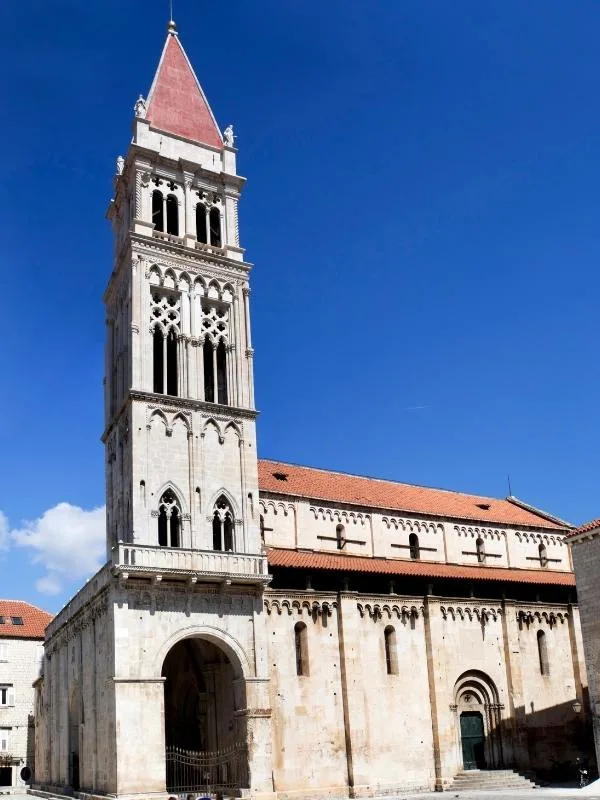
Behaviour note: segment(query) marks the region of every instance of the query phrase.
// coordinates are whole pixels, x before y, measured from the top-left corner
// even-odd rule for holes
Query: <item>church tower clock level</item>
[[[236,173],[236,150],[231,125],[221,133],[172,22],[147,100],[140,96],[134,107],[133,137],[126,157],[117,159],[114,196],[108,211],[115,237],[114,268],[105,294],[106,320],[105,430],[107,497],[107,543],[109,558],[129,561],[132,571],[179,569],[222,577],[236,575],[266,582],[266,565],[260,542],[252,351],[249,312],[249,271],[239,242],[238,203],[244,180]]]

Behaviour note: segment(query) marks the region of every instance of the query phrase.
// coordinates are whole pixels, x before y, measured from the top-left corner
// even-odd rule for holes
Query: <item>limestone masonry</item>
[[[114,192],[108,211],[115,238],[115,259],[104,297],[106,312],[105,431],[107,518],[107,563],[48,625],[35,724],[35,782],[38,787],[123,797],[222,791],[255,797],[364,796],[421,788],[447,788],[459,770],[504,767],[550,774],[556,761],[574,759],[588,748],[587,682],[566,523],[514,499],[476,497],[257,459],[249,287],[250,268],[239,239],[238,204],[245,180],[237,174],[233,128],[220,131],[172,23],[149,95],[136,101],[132,140],[126,156],[117,158]]]

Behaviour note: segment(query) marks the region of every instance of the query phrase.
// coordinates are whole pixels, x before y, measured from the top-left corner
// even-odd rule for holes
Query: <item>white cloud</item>
[[[9,549],[10,540],[9,537],[9,529],[8,520],[6,516],[0,511],[0,551]]]
[[[36,583],[37,590],[42,593],[52,595],[58,594],[62,591],[64,584],[89,577],[101,566],[105,559],[105,507],[88,510],[63,502],[44,512],[38,519],[24,522],[20,529],[8,530],[8,524],[5,516],[0,511],[0,549],[4,537],[20,547],[29,548],[33,551],[32,562],[43,566],[46,572]]]

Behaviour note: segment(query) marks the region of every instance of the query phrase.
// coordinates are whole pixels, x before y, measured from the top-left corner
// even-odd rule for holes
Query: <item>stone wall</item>
[[[581,628],[589,685],[589,706],[594,729],[597,761],[600,765],[600,602],[600,538],[596,532],[580,538],[572,543],[572,554],[577,583],[581,622]]]

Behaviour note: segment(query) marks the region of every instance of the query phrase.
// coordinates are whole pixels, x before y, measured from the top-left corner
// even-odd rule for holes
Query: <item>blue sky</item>
[[[597,46],[600,6],[595,0],[509,0],[493,4],[470,0],[328,0],[230,0],[226,5],[175,0],[175,17],[184,44],[221,126],[235,123],[241,172],[249,178],[240,212],[242,242],[254,267],[252,302],[261,456],[491,495],[504,496],[510,472],[514,494],[576,523],[600,514],[597,421],[599,402],[597,302],[600,255],[600,54]],[[4,173],[0,188],[0,234],[4,340],[0,386],[5,423],[0,429],[0,597],[19,597],[56,610],[94,566],[97,551],[83,543],[101,538],[103,497],[102,410],[103,290],[111,268],[111,235],[105,217],[116,156],[127,149],[134,100],[148,90],[163,44],[168,11],[166,0],[91,3],[32,0],[9,0],[0,6]]]

